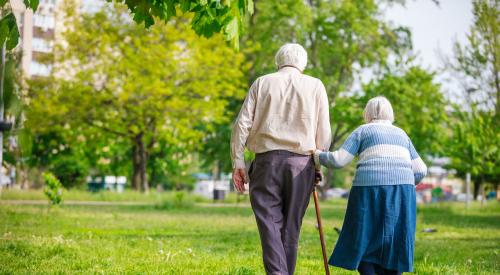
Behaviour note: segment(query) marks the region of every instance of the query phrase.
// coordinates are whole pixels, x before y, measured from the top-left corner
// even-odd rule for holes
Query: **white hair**
[[[388,120],[394,123],[394,116],[393,109],[390,102],[385,97],[381,96],[377,96],[369,100],[364,110],[364,114],[363,114],[365,122],[368,123],[374,120]]]
[[[295,67],[301,71],[303,71],[307,64],[307,52],[300,44],[288,43],[281,47],[278,51],[275,56],[275,62],[279,69],[280,68],[287,65]]]

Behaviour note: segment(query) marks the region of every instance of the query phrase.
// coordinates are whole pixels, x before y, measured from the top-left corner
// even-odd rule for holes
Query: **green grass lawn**
[[[44,205],[24,205],[0,204],[0,274],[47,273],[81,274],[100,273],[225,274],[263,274],[260,245],[253,213],[246,205],[209,207],[205,204],[183,209],[159,209],[153,205],[109,205],[101,206],[64,205],[50,209]],[[447,204],[419,207],[415,257],[415,272],[421,274],[498,274],[500,270],[500,203],[490,201],[484,208],[474,205],[467,211],[462,204]],[[305,217],[301,236],[296,274],[322,274],[321,252],[315,223],[314,208],[310,207]],[[331,251],[338,236],[332,228],[341,226],[345,205],[344,199],[322,203],[327,246]],[[421,229],[430,227],[438,229],[438,233],[421,233]],[[350,272],[335,268],[332,274],[355,274]]]

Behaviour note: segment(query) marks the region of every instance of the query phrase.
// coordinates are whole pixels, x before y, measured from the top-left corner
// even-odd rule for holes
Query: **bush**
[[[177,191],[172,193],[172,196],[168,196],[168,197],[164,199],[156,205],[156,208],[169,210],[170,209],[183,209],[190,208],[194,205],[194,201],[193,199],[187,192],[183,191]]]
[[[62,201],[62,185],[60,181],[51,173],[46,171],[43,175],[46,187],[45,185],[44,193],[47,197],[52,205],[59,205]]]
[[[56,159],[52,164],[50,170],[61,182],[65,188],[70,188],[78,186],[85,184],[85,179],[88,174],[88,166],[85,162],[74,156],[64,156]]]

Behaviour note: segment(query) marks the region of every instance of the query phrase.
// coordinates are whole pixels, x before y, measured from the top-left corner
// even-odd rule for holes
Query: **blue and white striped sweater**
[[[359,156],[353,186],[395,185],[402,184],[418,184],[426,174],[427,168],[415,149],[410,139],[403,130],[393,125],[390,121],[382,120],[376,120],[370,123],[365,124],[357,128],[347,139],[339,150],[332,152],[317,152],[315,155],[320,164],[329,167],[342,167],[352,161],[357,154]]]

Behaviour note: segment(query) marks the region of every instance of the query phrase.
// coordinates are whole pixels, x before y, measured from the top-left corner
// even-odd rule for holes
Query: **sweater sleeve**
[[[320,164],[330,168],[339,168],[344,166],[351,162],[358,153],[360,148],[361,132],[359,128],[349,135],[349,136],[340,149],[332,152],[325,152],[319,153],[319,160]]]
[[[414,146],[411,141],[410,139],[409,141],[409,149],[411,160],[412,168],[414,175],[415,180],[415,184],[419,184],[426,175],[427,173],[427,167],[426,165],[420,157]]]

